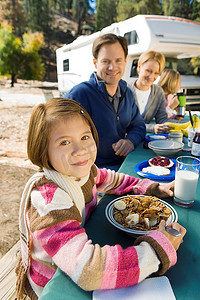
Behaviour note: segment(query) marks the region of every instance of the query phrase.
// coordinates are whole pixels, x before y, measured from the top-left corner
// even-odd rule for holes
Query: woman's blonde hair
[[[169,94],[173,94],[177,92],[177,86],[181,79],[181,76],[179,72],[175,70],[171,69],[165,69],[161,74],[158,84],[163,88],[164,92],[168,93]]]
[[[156,60],[154,61],[158,62],[159,66],[159,74],[161,74],[165,67],[165,58],[163,54],[159,52],[153,51],[148,51],[143,53],[142,53],[139,58],[138,63],[138,67],[142,65],[148,61],[151,60]]]
[[[91,129],[95,142],[98,148],[98,136],[97,131],[93,122],[91,118],[85,109],[76,101],[65,98],[52,98],[45,103],[37,105],[32,114],[30,120],[28,134],[27,145],[27,149],[28,157],[32,163],[42,168],[44,167],[49,169],[53,169],[49,161],[48,152],[49,142],[49,138],[52,127],[56,121],[62,120],[62,118],[66,118],[68,116],[76,115],[80,115],[87,122]]]

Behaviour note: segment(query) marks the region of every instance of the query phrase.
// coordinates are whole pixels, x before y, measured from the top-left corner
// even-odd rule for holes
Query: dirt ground
[[[56,86],[48,83],[31,82],[19,83],[12,88],[7,84],[0,87],[0,171],[0,258],[19,240],[18,219],[18,215],[21,195],[24,187],[29,177],[37,171],[37,168],[31,164],[27,157],[26,150],[26,143],[29,120],[32,111],[35,105],[39,102],[44,102],[49,98],[58,96],[58,91]],[[34,103],[34,95],[35,97],[35,103]]]

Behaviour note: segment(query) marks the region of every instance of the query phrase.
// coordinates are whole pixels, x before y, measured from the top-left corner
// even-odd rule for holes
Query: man
[[[140,114],[133,95],[132,91],[127,87],[127,83],[121,79],[124,73],[126,64],[128,51],[127,42],[125,38],[111,34],[106,34],[99,37],[94,41],[92,51],[94,56],[93,60],[96,70],[91,76],[89,80],[79,84],[72,88],[65,96],[69,98],[77,101],[83,105],[90,115],[97,129],[99,137],[99,146],[96,163],[99,168],[106,167],[117,171],[124,159],[144,138],[146,131],[144,121]]]

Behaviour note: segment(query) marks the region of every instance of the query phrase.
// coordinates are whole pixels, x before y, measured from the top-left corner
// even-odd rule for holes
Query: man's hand
[[[113,149],[114,150],[116,155],[123,156],[127,156],[130,152],[134,150],[134,145],[130,140],[126,139],[121,139],[116,143],[115,143],[112,145]]]

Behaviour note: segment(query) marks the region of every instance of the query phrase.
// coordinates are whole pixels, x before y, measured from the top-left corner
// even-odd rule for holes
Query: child
[[[162,73],[159,80],[158,84],[162,87],[165,95],[165,103],[166,111],[168,115],[168,118],[173,119],[177,119],[175,109],[179,104],[179,101],[177,95],[177,93],[181,86],[181,77],[179,72],[175,70],[171,69],[165,69]],[[180,119],[180,118],[181,117],[177,118]]]
[[[64,98],[54,98],[43,104],[38,105],[33,112],[30,120],[27,146],[28,156],[32,163],[40,167],[41,171],[32,176],[26,185],[23,193],[20,208],[20,219],[21,257],[16,272],[18,277],[17,282],[17,296],[18,300],[22,299],[24,293],[32,299],[38,299],[45,285],[54,276],[57,266],[68,275],[78,285],[83,289],[88,290],[119,288],[124,286],[123,274],[125,266],[130,276],[130,280],[126,281],[126,286],[136,284],[152,273],[163,274],[168,268],[176,263],[176,251],[186,231],[183,227],[176,223],[171,225],[181,232],[181,237],[170,236],[165,230],[165,221],[161,222],[159,230],[135,240],[138,246],[123,250],[120,245],[101,247],[93,244],[88,238],[83,225],[97,206],[97,192],[114,193],[118,195],[128,193],[156,195],[160,197],[172,196],[173,183],[160,185],[148,179],[142,180],[106,169],[98,169],[94,164],[96,158],[98,141],[97,132],[91,119],[86,110],[75,101]],[[107,279],[112,277],[112,282]],[[98,269],[98,276],[95,275]]]

